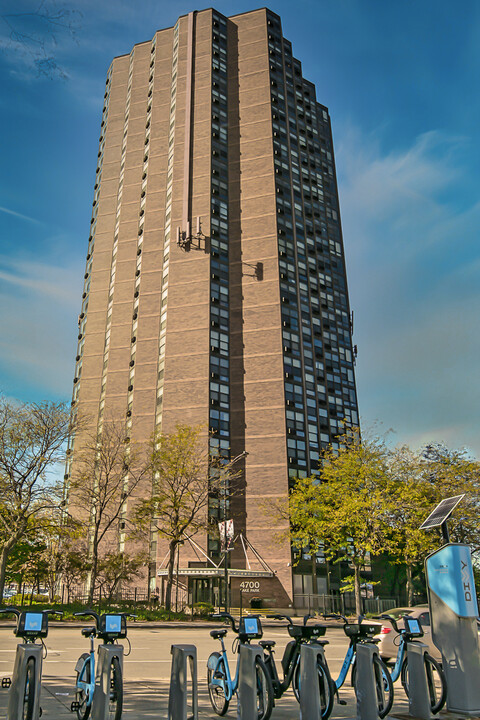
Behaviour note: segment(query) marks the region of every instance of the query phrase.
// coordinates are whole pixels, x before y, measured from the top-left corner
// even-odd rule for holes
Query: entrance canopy
[[[175,575],[182,576],[187,576],[196,578],[213,577],[225,578],[225,569],[216,567],[202,568],[181,568],[181,567],[175,570]],[[246,577],[250,578],[257,577],[274,577],[275,573],[270,570],[255,570],[227,568],[228,577]],[[156,572],[158,576],[167,576],[169,570],[165,569],[160,569]]]

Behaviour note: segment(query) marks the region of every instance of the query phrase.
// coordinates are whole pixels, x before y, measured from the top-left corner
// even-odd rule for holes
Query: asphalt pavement
[[[206,682],[206,662],[209,655],[220,644],[208,635],[213,625],[192,623],[164,625],[141,625],[137,623],[129,626],[128,638],[131,644],[131,652],[125,640],[124,681],[124,711],[122,717],[126,720],[143,720],[147,718],[162,720],[167,718],[171,657],[171,644],[194,644],[197,648],[199,697],[199,717],[203,720],[217,718],[210,705]],[[43,664],[42,707],[42,720],[52,719],[61,720],[74,717],[70,711],[70,704],[75,698],[75,663],[81,653],[88,651],[88,640],[81,636],[81,626],[51,623],[46,643],[48,654]],[[338,675],[349,642],[340,628],[332,628],[327,631],[328,644],[326,654],[332,678]],[[13,636],[12,627],[1,624],[0,629],[0,678],[11,676],[14,662],[17,639]],[[290,688],[277,703],[272,714],[272,720],[299,720],[299,707]],[[340,698],[346,701],[346,706],[335,703],[332,715],[333,720],[356,717],[355,695],[348,679],[340,693]],[[270,624],[264,627],[264,639],[276,640],[276,659],[279,667],[285,645],[290,639],[284,626]],[[408,702],[398,681],[395,686],[395,701],[392,715],[403,715],[408,712]],[[0,688],[0,720],[6,718],[7,697],[8,691]],[[236,718],[236,702],[234,698],[226,717]],[[232,673],[238,656],[229,651],[229,660]],[[226,648],[230,651],[234,634],[230,630],[226,638]]]

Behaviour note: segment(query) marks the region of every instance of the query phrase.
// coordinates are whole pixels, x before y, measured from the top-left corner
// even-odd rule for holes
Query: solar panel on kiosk
[[[441,501],[423,523],[420,527],[420,529],[428,529],[442,525],[465,495],[464,493],[460,495],[454,496],[445,499]]]

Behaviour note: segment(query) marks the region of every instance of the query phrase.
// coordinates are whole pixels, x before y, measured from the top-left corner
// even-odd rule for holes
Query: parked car
[[[398,627],[403,627],[403,620],[399,619],[406,615],[417,618],[421,624],[424,635],[420,640],[428,646],[430,654],[437,660],[441,661],[441,656],[440,652],[433,642],[431,634],[430,614],[428,605],[421,605],[413,607],[405,607],[390,609],[387,614],[392,615],[397,621]],[[381,641],[378,643],[379,653],[382,659],[387,662],[396,658],[398,647],[398,634],[387,620],[382,620],[382,628],[380,632],[375,638]]]

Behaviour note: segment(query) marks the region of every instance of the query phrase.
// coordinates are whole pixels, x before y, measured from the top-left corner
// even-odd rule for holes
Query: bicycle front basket
[[[349,637],[355,636],[360,637],[372,637],[375,635],[379,634],[382,628],[382,624],[365,622],[363,623],[350,623],[344,626],[345,634]]]
[[[110,640],[126,638],[127,636],[127,630],[126,619],[124,615],[108,614],[104,614],[100,616],[99,631],[98,635],[103,638]]]

